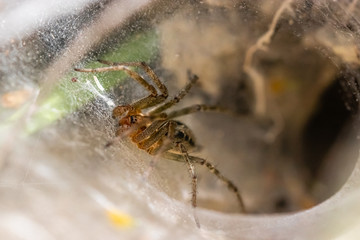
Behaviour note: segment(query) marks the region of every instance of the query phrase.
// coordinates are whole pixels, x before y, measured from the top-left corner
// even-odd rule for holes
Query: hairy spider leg
[[[167,115],[168,119],[172,119],[177,117],[194,113],[199,112],[219,112],[231,114],[232,112],[229,110],[225,108],[217,106],[202,104],[197,104],[177,110],[171,112]]]
[[[157,120],[141,132],[133,137],[134,142],[137,143],[139,148],[143,149],[152,154],[159,152],[161,153],[173,148],[172,145],[174,144],[172,140],[174,139],[175,129],[176,123],[171,120]],[[197,205],[197,177],[195,172],[195,168],[190,160],[186,147],[182,143],[177,143],[179,150],[183,155],[184,159],[188,166],[189,173],[191,177],[192,181],[192,198],[191,202],[194,209],[194,217],[196,225],[200,228],[200,224],[195,212],[195,209]],[[163,138],[169,139],[167,143],[163,143]]]
[[[202,165],[208,168],[208,170],[212,173],[220,180],[226,184],[231,191],[235,194],[239,204],[240,210],[240,211],[245,213],[246,212],[244,202],[242,198],[238,189],[234,183],[221,174],[221,173],[213,164],[206,160],[205,159],[189,155],[188,154],[188,158],[192,164],[193,163],[194,163]],[[164,158],[180,162],[184,162],[184,156],[179,154],[169,152],[165,152],[161,154]]]
[[[139,143],[147,138],[148,138],[154,133],[164,124],[165,120],[154,120],[147,128],[133,136],[132,140],[136,143]]]
[[[168,96],[168,92],[166,86],[161,83],[159,79],[149,66],[142,62],[135,62],[133,63],[123,63],[123,65],[116,64],[112,64],[108,67],[104,67],[91,69],[83,69],[75,68],[75,71],[84,72],[96,72],[119,71],[123,71],[130,77],[135,80],[147,90],[151,93],[149,95],[129,105],[121,105],[114,108],[113,113],[113,117],[117,117],[128,111],[140,112],[140,110],[154,106],[165,101]],[[154,86],[150,84],[142,77],[136,72],[130,69],[131,66],[143,67],[149,76],[159,88],[161,92],[161,95],[158,95],[157,91]],[[109,63],[106,61],[100,61],[103,63]]]
[[[183,89],[179,91],[179,92],[174,98],[160,106],[156,108],[149,113],[150,116],[154,116],[162,112],[176,104],[182,99],[186,96],[192,87],[197,81],[199,79],[197,75],[193,75],[189,70],[188,73],[188,77],[190,81],[189,82]]]
[[[145,177],[148,177],[150,173],[154,168],[155,167],[157,162],[161,159],[162,155],[160,154],[162,153],[169,150],[173,148],[173,142],[170,140],[174,138],[176,123],[173,121],[168,121],[168,132],[164,134],[162,138],[155,144],[150,147],[152,148],[147,151],[155,157],[151,158],[150,162],[149,167],[145,173]],[[155,123],[150,125],[147,129],[145,129],[147,137],[148,137],[157,130],[161,126],[160,123]],[[144,134],[141,134],[144,132],[141,132],[138,136],[133,138],[135,142],[136,141],[141,141],[146,138],[146,137],[144,138]],[[162,121],[158,121],[156,122],[160,122]]]
[[[117,66],[122,65],[120,66],[135,67],[139,67],[143,69],[152,80],[158,88],[163,96],[166,98],[168,97],[168,90],[166,86],[161,82],[159,78],[151,68],[144,62],[114,62],[103,60],[97,60],[101,63],[112,66]]]
[[[139,148],[148,151],[149,153],[154,155],[154,150],[158,148],[161,144],[160,145],[160,141],[162,141],[162,138],[168,134],[169,130],[169,121],[164,121],[156,130],[155,128],[153,132],[149,133],[148,138],[145,138],[144,140],[137,142],[136,142]]]
[[[206,160],[198,157],[190,156],[186,148],[183,144],[179,143],[178,144],[181,154],[179,154],[168,152],[168,150],[172,149],[171,145],[174,144],[171,140],[174,139],[175,126],[175,122],[171,120],[157,120],[144,130],[133,137],[134,142],[138,144],[139,148],[146,150],[151,154],[160,153],[162,157],[173,160],[182,162],[186,162],[188,166],[189,173],[192,179],[192,200],[191,200],[193,208],[196,208],[197,204],[197,177],[195,173],[195,169],[193,163],[204,165],[207,169],[228,186],[229,190],[235,194],[242,212],[245,212],[244,202],[240,194],[238,189],[233,182],[225,177],[221,173],[213,164]],[[199,227],[199,222],[195,214],[194,216],[195,222]],[[170,141],[166,142],[162,142],[165,136]]]
[[[187,164],[189,173],[192,180],[192,197],[191,201],[193,209],[193,213],[195,222],[198,228],[200,228],[200,223],[195,210],[197,206],[197,177],[195,169],[195,167],[191,161],[189,156],[187,150],[184,145],[180,143],[179,145],[179,149],[182,154],[184,159]]]

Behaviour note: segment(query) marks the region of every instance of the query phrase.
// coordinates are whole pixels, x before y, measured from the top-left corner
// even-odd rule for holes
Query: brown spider
[[[91,69],[74,69],[80,72],[94,72],[123,71],[150,92],[150,95],[128,105],[121,105],[114,108],[113,113],[113,118],[120,118],[119,123],[119,127],[116,133],[117,136],[123,135],[126,131],[134,143],[140,148],[153,155],[159,154],[163,157],[172,160],[186,163],[192,179],[192,197],[191,201],[194,211],[197,205],[197,177],[195,171],[194,163],[206,166],[210,172],[214,174],[227,185],[230,190],[234,192],[239,203],[241,211],[245,211],[243,200],[237,188],[230,180],[223,176],[213,164],[202,158],[189,155],[188,152],[196,147],[193,133],[187,126],[178,121],[174,120],[177,117],[201,111],[222,111],[223,109],[216,106],[200,105],[195,105],[166,113],[164,111],[168,109],[181,100],[189,91],[194,84],[198,79],[198,77],[188,72],[190,82],[173,98],[165,103],[168,96],[167,87],[163,84],[153,70],[145,62],[126,62],[118,63],[101,60],[98,61],[109,66]],[[144,78],[129,67],[139,67],[143,69],[161,92],[160,96],[155,87],[147,82]],[[146,114],[141,110],[156,106],[159,105]],[[194,212],[195,222],[199,228],[199,222]]]

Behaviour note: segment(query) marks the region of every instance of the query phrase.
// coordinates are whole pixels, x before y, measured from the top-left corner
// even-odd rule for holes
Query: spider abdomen
[[[174,135],[174,142],[177,143],[181,143],[185,145],[188,149],[194,148],[196,144],[195,143],[195,138],[193,132],[184,124],[178,121],[174,121],[176,125]]]

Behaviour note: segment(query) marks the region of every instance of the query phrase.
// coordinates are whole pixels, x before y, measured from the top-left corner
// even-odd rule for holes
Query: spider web
[[[351,238],[358,234],[359,171],[356,163],[358,147],[355,134],[342,134],[332,150],[327,151],[329,160],[315,192],[306,191],[307,175],[303,165],[298,163],[296,146],[287,133],[298,134],[317,107],[322,93],[337,81],[346,106],[356,120],[359,106],[359,61],[360,2],[354,1],[216,1],[116,1],[50,1],[32,0],[0,3],[0,79],[0,172],[0,238],[5,239],[120,239],[238,239],[286,239],[290,238],[313,239]],[[198,214],[202,229],[195,226],[189,201],[190,181],[184,165],[162,159],[146,178],[152,156],[138,149],[125,139],[115,139],[116,121],[111,118],[112,107],[131,102],[148,93],[120,73],[88,74],[73,72],[73,67],[98,67],[95,60],[100,57],[112,61],[148,61],[170,89],[171,96],[185,85],[187,69],[199,75],[201,86],[196,86],[182,104],[186,106],[195,103],[220,104],[240,113],[240,117],[206,114],[187,116],[180,120],[192,128],[203,151],[196,153],[215,163],[224,175],[232,179],[240,188],[250,214],[236,214],[236,201],[223,185],[204,169],[197,168],[200,180]],[[274,216],[274,203],[280,196],[289,199],[288,213]],[[320,185],[330,176],[332,186]],[[301,210],[313,204],[314,208],[296,213],[290,211]]]

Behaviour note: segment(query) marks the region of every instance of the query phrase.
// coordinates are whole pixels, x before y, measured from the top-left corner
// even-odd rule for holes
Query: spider
[[[116,133],[117,136],[123,136],[125,132],[139,148],[146,151],[152,155],[159,155],[167,159],[186,163],[192,180],[192,195],[191,202],[194,213],[194,219],[197,226],[200,227],[199,221],[196,216],[195,211],[197,204],[197,177],[194,164],[198,164],[204,166],[219,179],[226,184],[229,189],[235,194],[241,211],[245,212],[243,200],[236,185],[223,175],[220,172],[213,164],[202,158],[190,155],[189,151],[194,150],[196,146],[194,135],[189,127],[179,121],[175,120],[177,117],[197,112],[216,111],[223,111],[220,107],[201,104],[194,105],[166,113],[165,110],[167,110],[184,98],[191,88],[197,81],[199,77],[188,72],[189,83],[174,97],[167,102],[168,93],[168,89],[160,80],[153,70],[144,62],[123,62],[119,63],[102,60],[97,61],[108,66],[91,69],[83,69],[75,68],[75,71],[96,73],[94,72],[123,71],[129,76],[145,88],[151,94],[130,104],[117,106],[113,110],[112,116],[119,119],[119,127]],[[153,81],[154,85],[149,84],[142,76],[132,69],[135,67],[143,69],[148,76]],[[155,107],[145,114],[142,110],[153,107]],[[161,93],[156,90],[155,85]]]

